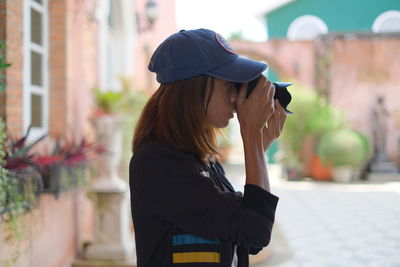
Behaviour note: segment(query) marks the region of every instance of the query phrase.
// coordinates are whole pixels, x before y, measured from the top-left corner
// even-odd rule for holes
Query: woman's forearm
[[[244,148],[245,164],[246,174],[246,184],[253,184],[259,186],[265,190],[270,192],[270,187],[268,174],[265,156],[264,152],[264,148],[262,132],[260,131],[259,133],[247,134],[242,135],[243,142]]]

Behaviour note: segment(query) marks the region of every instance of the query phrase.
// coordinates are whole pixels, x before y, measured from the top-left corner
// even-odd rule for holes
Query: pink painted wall
[[[390,114],[387,141],[387,150],[392,160],[400,162],[400,150],[399,146],[400,138],[400,62],[399,58],[400,36],[372,35],[354,35],[350,38],[342,37],[335,37],[328,45],[325,56],[329,57],[329,65],[324,73],[328,73],[328,85],[329,97],[332,104],[346,112],[352,128],[359,130],[372,138],[372,124],[370,114],[377,95],[384,95],[386,107]],[[253,43],[241,41],[231,41],[233,46],[237,53],[247,55],[254,59],[267,61],[271,66],[283,79],[293,81],[299,85],[315,89],[317,79],[316,75],[317,56],[316,50],[322,42],[304,41],[272,40],[264,43]]]
[[[90,90],[97,82],[97,24],[91,20],[92,11],[96,0],[67,0],[65,1],[49,1],[49,97],[50,95],[49,133],[51,137],[60,136],[74,137],[77,141],[92,131],[87,119],[91,109],[91,99]],[[67,267],[75,257],[83,241],[90,240],[92,232],[93,209],[83,189],[77,189],[67,192],[62,192],[57,200],[53,195],[47,194],[41,195],[38,207],[24,216],[19,224],[22,228],[24,235],[19,248],[15,246],[12,238],[6,241],[8,234],[6,224],[0,221],[0,266],[3,266],[4,260],[10,259],[16,250],[19,254],[18,260],[11,266],[20,267],[32,266],[49,267]],[[7,125],[11,135],[19,138],[22,134],[23,123],[22,86],[24,77],[21,63],[24,56],[22,52],[23,16],[23,1],[6,1],[7,5],[1,5],[9,15],[6,21],[7,30],[6,42],[12,44],[8,58],[14,67],[7,74],[7,94],[11,94],[10,101],[6,102],[8,115]],[[46,151],[51,144],[49,138],[37,147],[36,152]],[[4,31],[3,20],[0,26]]]
[[[313,42],[309,41],[303,41],[289,42],[285,40],[272,40],[265,43],[254,43],[243,41],[232,41],[230,42],[238,54],[248,56],[253,59],[266,61],[270,66],[270,68],[279,74],[284,79],[291,78],[293,82],[301,84],[308,87],[314,87],[315,54],[313,48]]]
[[[0,223],[0,265],[11,259],[17,249],[20,257],[10,266],[17,267],[35,266],[46,267],[69,267],[77,252],[80,245],[84,241],[90,240],[92,231],[92,204],[86,196],[85,190],[78,189],[62,193],[57,200],[53,195],[49,194],[41,195],[38,207],[21,218],[17,224],[22,234],[22,239],[19,243],[15,238],[5,240],[10,233],[5,223]]]
[[[73,135],[76,140],[79,140],[93,130],[87,119],[93,110],[93,102],[91,89],[98,84],[97,73],[98,68],[97,47],[97,23],[91,20],[92,12],[95,1],[91,0],[80,1],[74,0],[68,0],[66,15],[67,13],[66,35],[67,67],[66,71],[67,83],[67,108],[68,110],[66,122],[66,134]]]
[[[361,39],[348,40],[340,38],[336,39],[332,44],[332,66],[330,72],[331,77],[330,92],[330,99],[333,105],[347,111],[348,117],[352,127],[365,133],[372,138],[372,133],[371,110],[376,101],[376,96],[381,95],[385,96],[385,105],[390,115],[388,123],[388,130],[387,145],[386,149],[393,159],[399,159],[400,123],[400,59],[399,49],[400,47],[400,36],[397,38]]]
[[[158,88],[158,84],[155,79],[155,75],[147,70],[147,67],[152,54],[159,44],[166,38],[177,31],[175,15],[175,0],[157,0],[157,4],[159,5],[160,12],[160,16],[156,21],[152,30],[148,30],[141,33],[138,33],[134,56],[134,76],[135,88],[147,90],[149,92],[153,92]],[[135,5],[136,9],[140,16],[139,25],[145,28],[148,26],[144,18],[144,8],[147,0],[136,0]]]

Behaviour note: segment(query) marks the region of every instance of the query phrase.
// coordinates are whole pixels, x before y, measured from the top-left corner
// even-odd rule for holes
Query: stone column
[[[91,189],[92,198],[94,202],[95,211],[94,226],[94,238],[93,243],[88,246],[85,255],[86,260],[103,260],[126,261],[132,261],[134,257],[134,243],[132,234],[130,230],[129,209],[129,186],[125,180],[118,176],[118,166],[121,158],[122,150],[121,118],[111,115],[105,115],[91,120],[97,132],[98,140],[99,144],[105,148],[106,152],[100,155],[97,160],[97,164],[98,176],[93,183]]]

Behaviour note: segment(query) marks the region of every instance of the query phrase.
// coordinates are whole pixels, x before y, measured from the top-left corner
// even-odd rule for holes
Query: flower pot
[[[285,166],[284,168],[286,172],[287,178],[287,180],[292,181],[298,181],[302,179],[302,173],[299,168],[290,166]]]
[[[311,163],[311,176],[316,180],[324,181],[328,181],[332,180],[332,168],[323,164],[319,156],[315,154],[312,156]]]
[[[347,183],[352,181],[353,173],[353,168],[350,166],[343,166],[339,167],[334,167],[332,171],[333,177],[332,175],[333,181],[341,183]]]
[[[47,171],[42,173],[43,188],[43,192],[46,193],[53,193],[57,199],[59,195],[61,190],[60,184],[61,166],[59,165],[52,165],[54,166],[49,166],[47,167]]]
[[[91,121],[96,131],[98,144],[105,148],[106,152],[98,156],[96,160],[98,172],[98,176],[95,180],[92,186],[95,191],[101,191],[110,192],[115,191],[122,192],[128,189],[128,184],[118,175],[118,168],[122,153],[122,117],[115,115],[104,115],[102,116],[91,119]]]

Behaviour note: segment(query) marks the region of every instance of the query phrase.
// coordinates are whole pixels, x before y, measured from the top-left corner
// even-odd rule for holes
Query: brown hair
[[[204,162],[207,157],[218,155],[216,141],[216,129],[206,123],[206,118],[207,108],[214,89],[214,78],[206,75],[202,75],[172,83],[162,84],[152,96],[145,106],[138,121],[135,131],[132,143],[132,151],[135,152],[136,148],[142,141],[149,140],[156,140],[164,142],[174,146],[179,149],[194,153],[198,159]]]

